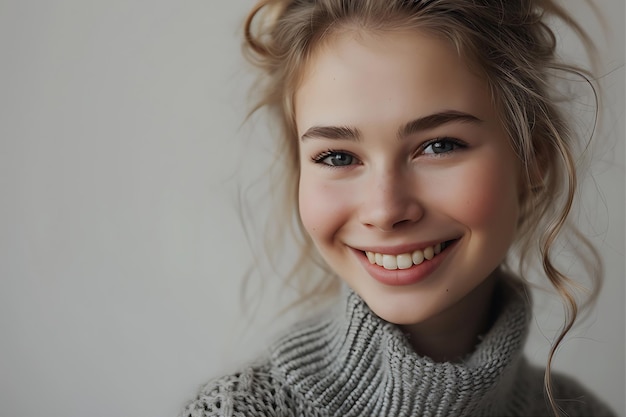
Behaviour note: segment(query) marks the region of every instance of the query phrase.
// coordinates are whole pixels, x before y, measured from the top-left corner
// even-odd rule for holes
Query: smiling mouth
[[[363,252],[367,257],[370,263],[378,265],[388,270],[407,269],[431,260],[438,255],[453,243],[456,241],[454,239],[441,243],[408,253],[396,255],[377,253],[367,251]]]

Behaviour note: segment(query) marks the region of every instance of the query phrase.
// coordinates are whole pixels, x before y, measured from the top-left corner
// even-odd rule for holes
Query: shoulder
[[[290,392],[280,378],[277,378],[269,364],[263,364],[256,366],[251,366],[239,372],[216,379],[205,385],[200,391],[195,399],[187,405],[179,417],[252,417],[256,416],[281,417],[295,416],[295,402]]]
[[[556,373],[553,377],[553,384],[555,396],[561,408],[570,416],[614,417],[615,415],[611,409],[601,400],[576,379],[560,373]]]
[[[238,372],[212,380],[201,389],[195,399],[186,406],[178,417],[325,417],[325,411],[316,404],[318,398],[312,398],[308,390],[299,389],[300,385],[294,379],[294,371],[300,371],[302,366],[311,366],[299,360],[302,351],[301,347],[305,346],[319,334],[318,327],[324,328],[327,324],[325,315],[318,315],[296,323],[287,330],[268,348],[266,356],[247,366]]]
[[[615,413],[600,399],[575,378],[558,372],[553,372],[552,379],[553,394],[560,409],[562,410],[562,414],[571,417],[614,417]],[[543,393],[543,387],[544,369],[537,367],[530,368],[530,380],[533,387],[535,410],[536,415],[553,415],[550,410],[547,398]]]

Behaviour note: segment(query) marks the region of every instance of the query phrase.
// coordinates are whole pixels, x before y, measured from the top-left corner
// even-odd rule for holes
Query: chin
[[[455,302],[449,297],[445,297],[449,299],[442,299],[435,300],[431,297],[416,297],[411,294],[396,294],[390,297],[381,297],[379,292],[375,297],[369,297],[361,295],[367,305],[377,316],[386,321],[398,325],[414,325],[426,322],[430,319],[437,316]]]

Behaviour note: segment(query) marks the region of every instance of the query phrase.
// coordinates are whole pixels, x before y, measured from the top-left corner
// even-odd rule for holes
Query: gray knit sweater
[[[551,416],[543,392],[543,370],[530,366],[523,357],[522,352],[530,316],[528,303],[517,293],[507,287],[496,293],[501,302],[499,317],[472,354],[460,363],[438,363],[415,353],[398,327],[377,317],[355,293],[348,291],[334,310],[323,317],[301,324],[271,347],[268,358],[235,374],[215,380],[202,389],[197,398],[186,407],[180,417],[239,416],[315,417],[328,416],[346,417],[351,416],[377,417],[400,416]],[[611,411],[573,380],[560,375],[554,375],[555,396],[568,416],[613,416]]]

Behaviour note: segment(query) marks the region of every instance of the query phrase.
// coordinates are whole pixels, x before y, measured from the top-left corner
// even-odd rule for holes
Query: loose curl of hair
[[[301,223],[298,212],[299,153],[293,101],[305,68],[317,48],[340,30],[350,29],[370,31],[419,30],[449,41],[469,66],[487,81],[494,106],[524,170],[517,237],[514,245],[519,261],[517,272],[522,276],[537,257],[545,275],[562,300],[565,312],[564,323],[550,350],[544,380],[546,396],[555,415],[561,414],[552,392],[551,367],[555,352],[577,318],[580,304],[577,297],[582,287],[555,265],[553,252],[556,240],[568,228],[572,248],[578,254],[591,278],[587,301],[594,301],[601,283],[601,263],[597,251],[568,220],[577,189],[576,141],[553,90],[553,81],[560,73],[573,74],[587,82],[596,96],[590,73],[578,67],[559,62],[556,55],[556,36],[547,23],[547,19],[556,18],[568,25],[578,36],[591,55],[594,49],[590,38],[563,8],[551,0],[261,0],[252,9],[245,23],[244,53],[251,63],[262,71],[257,88],[259,99],[251,113],[264,108],[279,128],[278,157],[283,171],[273,171],[273,182],[286,193],[280,198],[275,198],[275,211],[283,220],[271,226],[276,232],[270,236],[269,245],[276,248],[291,231],[301,246],[299,256],[287,278],[294,281],[303,301],[337,292],[338,280],[319,257]],[[312,263],[322,268],[323,277],[314,280],[306,266]]]

